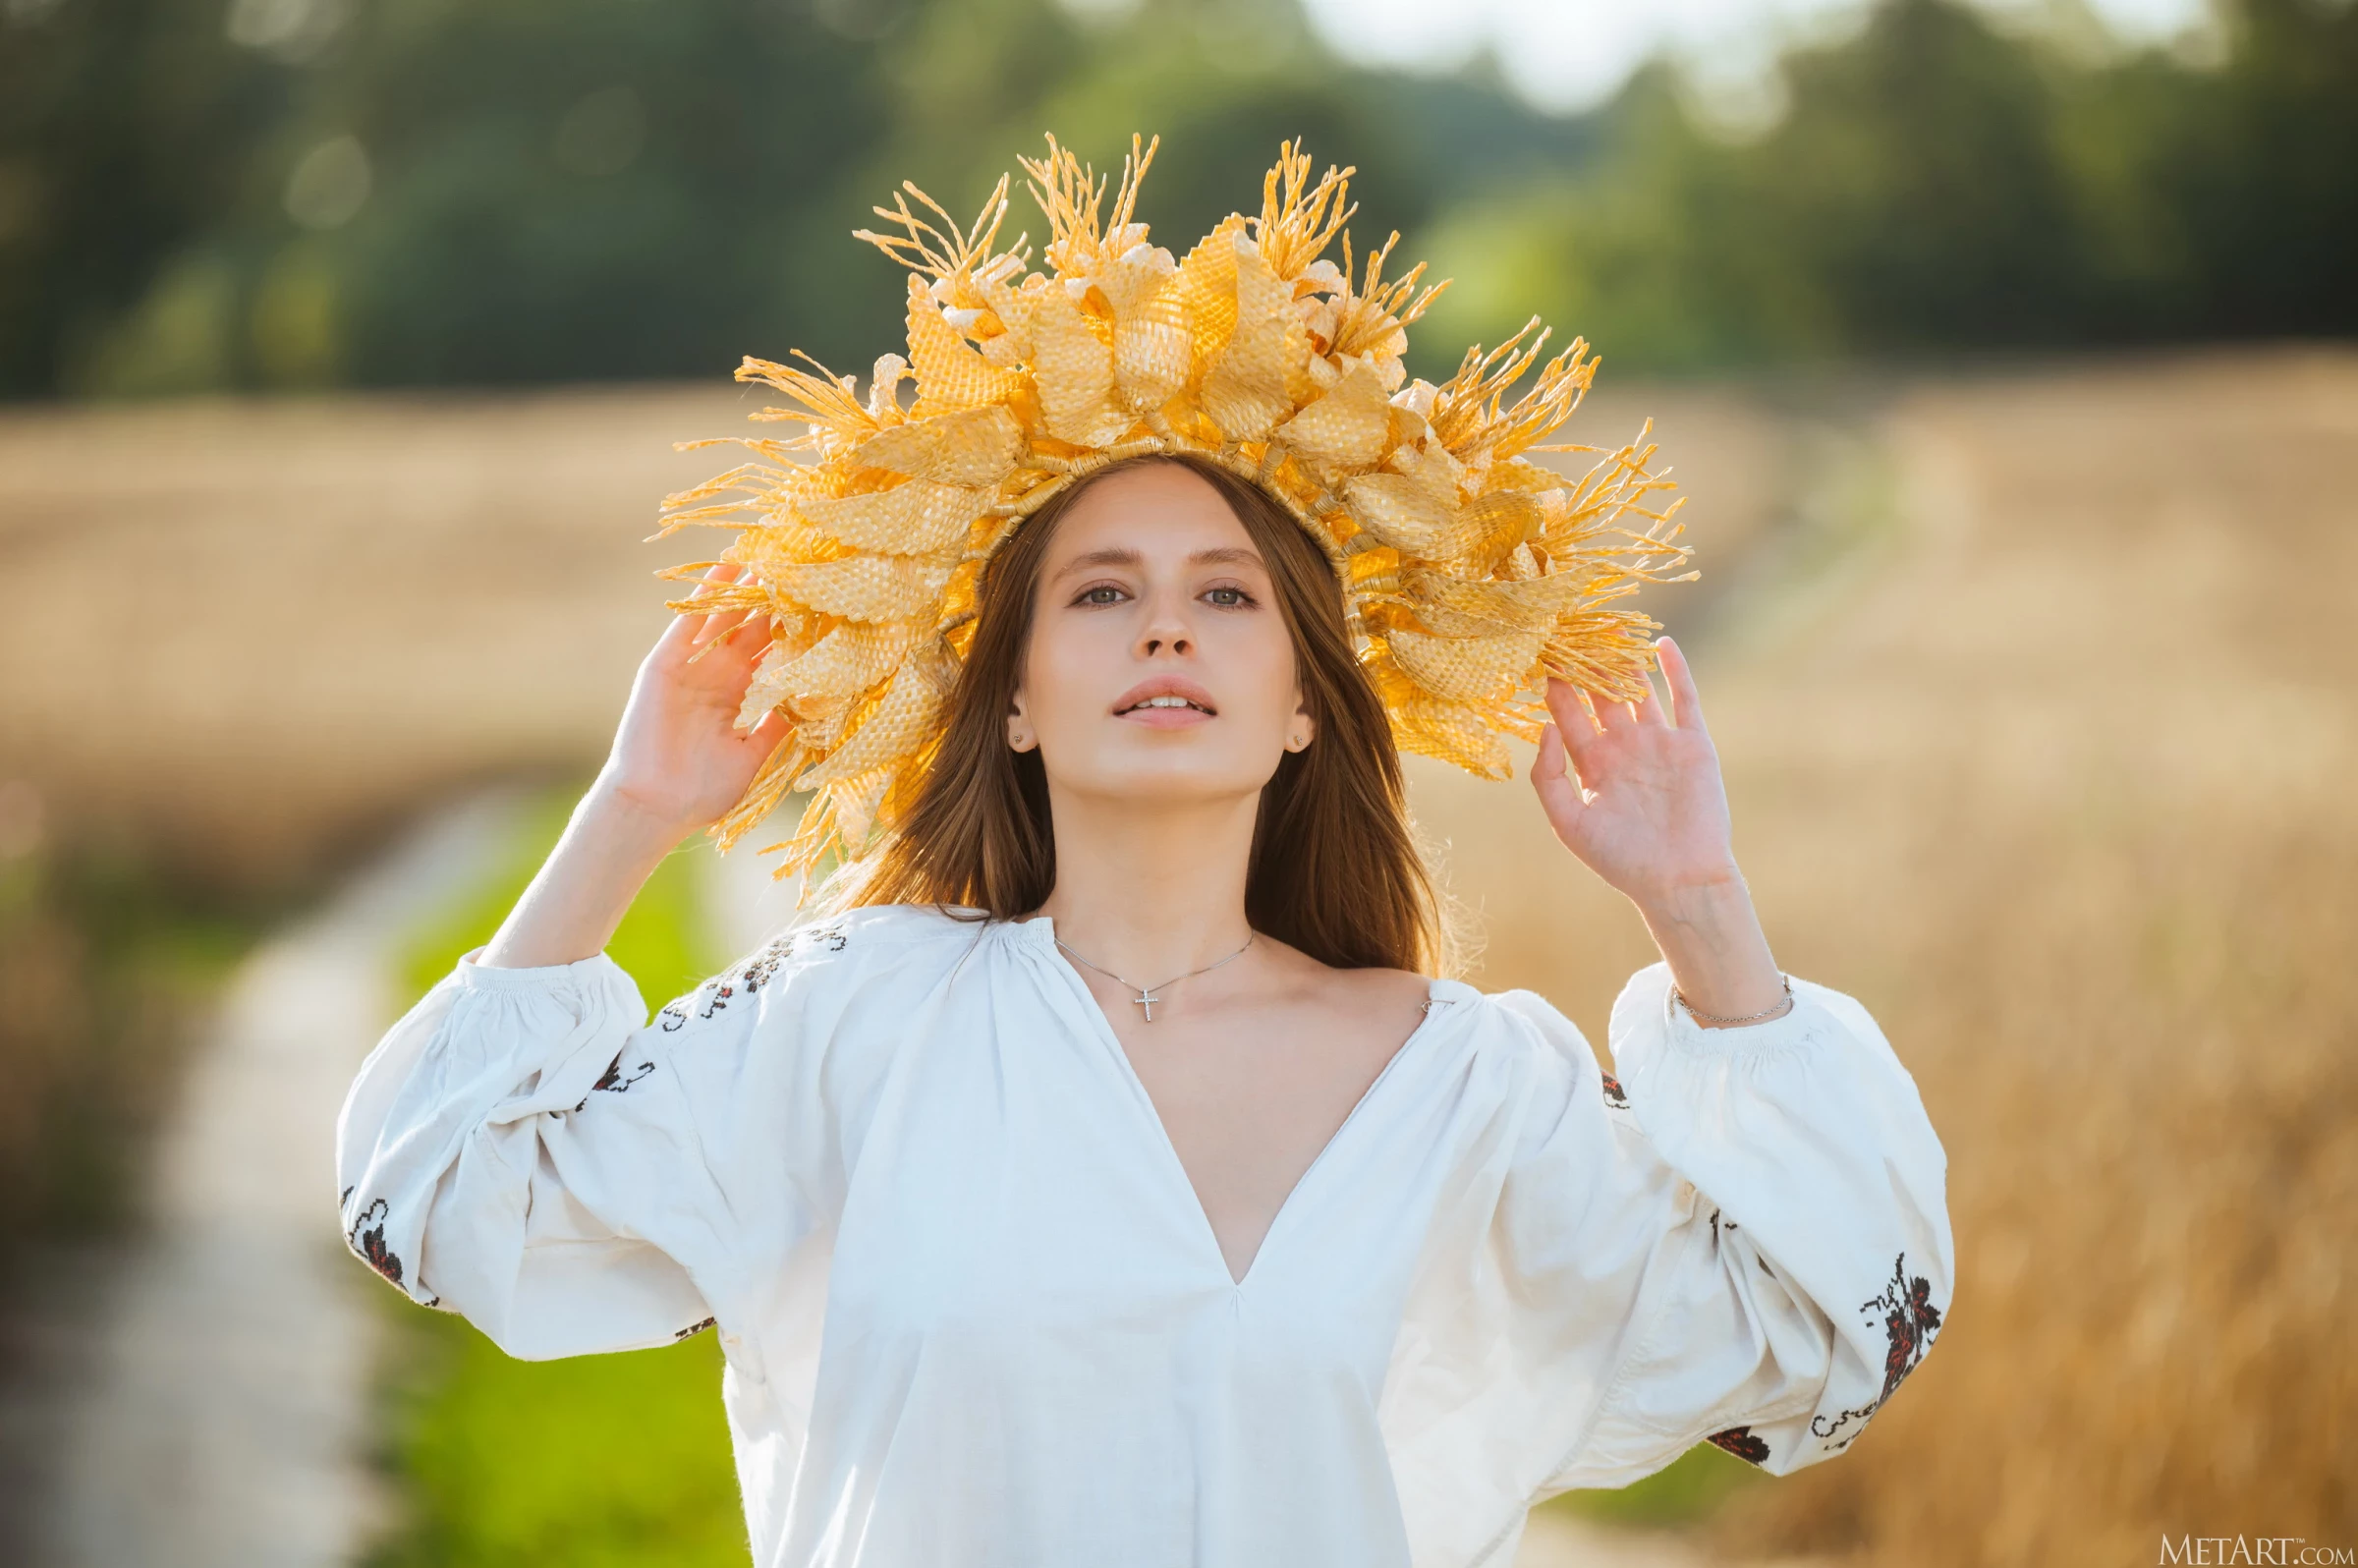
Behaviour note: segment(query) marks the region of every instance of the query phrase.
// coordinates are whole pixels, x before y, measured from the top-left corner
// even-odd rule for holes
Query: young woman
[[[654,1018],[601,948],[656,862],[741,800],[794,716],[733,724],[771,644],[757,611],[682,615],[642,666],[607,765],[507,924],[391,1032],[356,1081],[339,1132],[345,1216],[357,1250],[421,1302],[463,1313],[512,1355],[540,1358],[656,1345],[716,1325],[754,1555],[760,1568],[1504,1566],[1532,1502],[1568,1487],[1624,1485],[1705,1438],[1780,1474],[1840,1452],[1927,1350],[1951,1277],[1942,1151],[1906,1072],[1856,1001],[1778,973],[1735,865],[1716,760],[1684,656],[1660,644],[1668,700],[1592,700],[1559,680],[1532,781],[1565,849],[1634,902],[1662,950],[1612,1008],[1615,1080],[1545,1001],[1436,978],[1436,921],[1404,816],[1392,722],[1355,653],[1332,561],[1287,506],[1228,465],[1165,451],[1104,462],[1037,509],[988,559],[962,666],[907,804],[847,911],[791,931]]]

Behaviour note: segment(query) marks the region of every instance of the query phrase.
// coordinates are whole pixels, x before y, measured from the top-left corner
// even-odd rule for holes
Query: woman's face
[[[1061,792],[1175,804],[1256,794],[1271,777],[1284,752],[1308,745],[1315,731],[1300,690],[1295,653],[1265,564],[1220,493],[1197,474],[1175,464],[1151,464],[1124,470],[1089,485],[1064,513],[1041,565],[1022,680],[1008,721],[1008,741],[1019,750],[1039,749],[1051,786]]]

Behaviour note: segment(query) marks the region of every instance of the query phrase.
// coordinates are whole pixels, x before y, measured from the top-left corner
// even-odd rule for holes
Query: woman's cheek
[[[1031,705],[1042,733],[1067,732],[1080,727],[1120,694],[1118,689],[1100,699],[1095,690],[1109,682],[1120,684],[1119,644],[1089,625],[1077,626],[1062,618],[1045,637],[1036,639],[1029,665]]]

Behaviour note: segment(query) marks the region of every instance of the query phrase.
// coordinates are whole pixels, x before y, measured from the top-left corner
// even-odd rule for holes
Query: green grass
[[[1656,1528],[1691,1524],[1709,1516],[1730,1493],[1768,1481],[1765,1473],[1710,1443],[1700,1443],[1656,1474],[1619,1489],[1575,1491],[1556,1498],[1542,1506],[1600,1523],[1633,1528]]]
[[[374,1568],[737,1568],[749,1558],[719,1390],[720,1356],[710,1334],[665,1349],[546,1363],[512,1361],[458,1317],[404,1308],[387,1292],[398,1325],[388,1384],[390,1463],[407,1508],[402,1528],[371,1557]],[[463,897],[402,945],[399,973],[414,995],[442,978],[461,954],[487,940],[561,831],[575,797],[567,791],[533,801],[509,854]],[[652,876],[607,949],[654,1004],[690,988],[721,962],[701,925],[693,865],[677,855]],[[1691,1523],[1709,1514],[1728,1492],[1763,1480],[1757,1470],[1704,1443],[1656,1475],[1621,1490],[1574,1492],[1544,1505],[1613,1525],[1655,1527]]]
[[[420,995],[448,974],[460,956],[488,940],[558,838],[579,794],[569,788],[537,795],[527,808],[517,836],[506,856],[455,903],[409,936],[397,959],[399,979],[410,996]],[[608,954],[639,982],[644,999],[655,1006],[695,986],[724,963],[702,924],[694,864],[686,853],[674,853],[648,880],[607,947]]]
[[[402,1363],[392,1386],[398,1469],[408,1508],[404,1529],[373,1557],[374,1568],[741,1568],[750,1557],[719,1394],[720,1355],[710,1333],[665,1349],[540,1363],[514,1362],[458,1317],[410,1310],[400,1337]]]
[[[396,1324],[387,1378],[387,1459],[405,1508],[399,1530],[372,1554],[372,1568],[740,1568],[750,1556],[719,1392],[721,1357],[710,1333],[663,1349],[543,1363],[513,1361],[458,1316],[408,1308],[385,1292]],[[396,960],[410,993],[422,992],[495,929],[561,830],[575,796],[566,790],[533,801],[509,853],[478,884],[404,943]],[[651,1006],[687,989],[720,965],[700,920],[693,864],[675,855],[651,878],[606,951],[636,979]]]

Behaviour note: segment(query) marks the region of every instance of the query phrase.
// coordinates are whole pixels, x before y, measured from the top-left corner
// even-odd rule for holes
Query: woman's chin
[[[1151,737],[1159,744],[1122,747],[1076,769],[1048,767],[1051,788],[1103,800],[1155,807],[1206,805],[1224,801],[1255,800],[1274,772],[1274,760],[1236,757],[1227,748],[1190,746],[1186,732],[1164,731]]]

